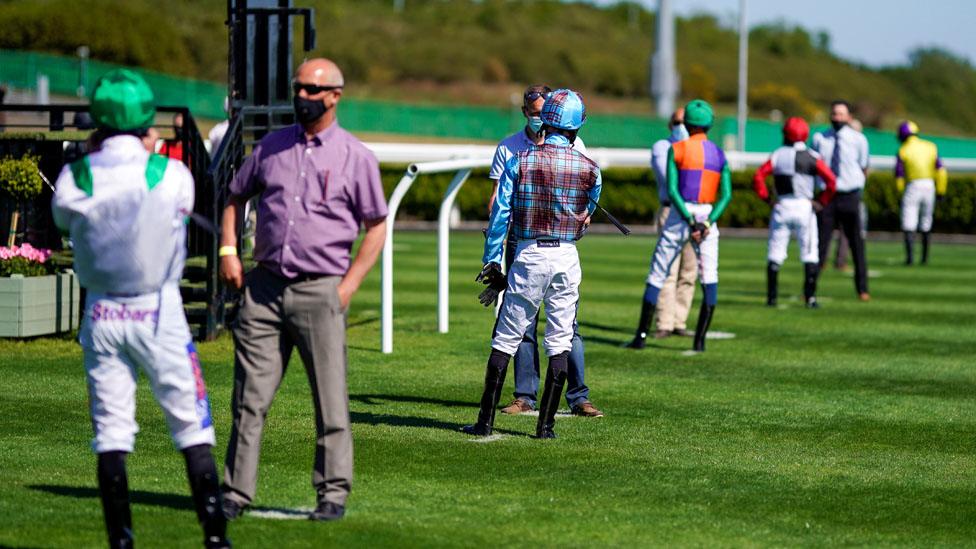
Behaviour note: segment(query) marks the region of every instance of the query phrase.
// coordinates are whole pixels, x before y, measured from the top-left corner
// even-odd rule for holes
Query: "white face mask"
[[[534,133],[538,134],[542,128],[543,122],[541,118],[542,117],[534,116],[532,117],[528,117],[528,126]]]
[[[689,138],[689,133],[683,124],[676,124],[672,129],[671,135],[670,137],[673,142],[678,142]]]

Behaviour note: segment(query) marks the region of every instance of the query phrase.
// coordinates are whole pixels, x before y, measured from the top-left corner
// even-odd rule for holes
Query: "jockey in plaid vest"
[[[590,200],[591,193],[599,194],[598,184],[600,177],[599,169],[594,162],[571,147],[567,138],[559,134],[548,135],[543,145],[517,154],[509,168],[509,174],[515,182],[514,187],[512,228],[517,239],[552,238],[571,241],[580,238],[586,220],[593,210]]]
[[[571,146],[586,116],[581,96],[572,90],[562,89],[554,91],[545,102],[541,114],[545,139],[542,145],[519,153],[510,159],[499,181],[497,194],[491,213],[483,257],[484,266],[477,279],[496,289],[504,289],[505,293],[496,323],[477,423],[461,428],[466,433],[481,436],[491,435],[497,405],[500,397],[508,364],[543,303],[546,307],[547,325],[544,340],[549,362],[536,432],[537,438],[553,438],[554,416],[565,384],[582,275],[575,243],[581,236],[599,198],[602,184],[599,167]],[[510,223],[512,232],[519,241],[508,276],[501,273],[502,252]]]

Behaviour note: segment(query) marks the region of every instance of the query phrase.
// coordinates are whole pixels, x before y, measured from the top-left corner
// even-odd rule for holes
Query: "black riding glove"
[[[493,305],[497,300],[498,295],[507,288],[507,277],[502,273],[500,265],[494,262],[490,262],[484,266],[482,270],[476,278],[476,282],[481,282],[487,286],[479,295],[479,302],[486,307]]]
[[[699,232],[703,233],[709,229],[711,225],[711,221],[707,220],[703,221],[698,221],[693,218],[688,218],[686,220],[692,232]]]

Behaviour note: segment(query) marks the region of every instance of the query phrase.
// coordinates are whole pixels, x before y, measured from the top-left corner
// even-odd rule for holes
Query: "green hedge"
[[[638,224],[651,224],[659,203],[651,171],[644,169],[605,169],[603,173],[604,188],[601,200],[602,205],[625,223]],[[976,230],[976,176],[950,176],[948,192],[944,200],[937,206],[935,216],[935,231],[942,232],[975,234]],[[768,226],[770,207],[756,197],[751,184],[752,171],[733,172],[733,199],[720,222],[723,226],[764,228]],[[900,231],[899,210],[899,197],[892,174],[886,173],[874,173],[869,176],[866,194],[870,230],[887,231]],[[405,197],[398,218],[409,219],[436,220],[443,195],[454,173],[420,175]],[[487,177],[487,170],[476,170],[458,196],[457,204],[464,219],[486,219],[492,183]],[[388,197],[404,173],[404,166],[384,166],[381,172]]]
[[[0,159],[0,192],[7,195],[17,202],[25,202],[33,199],[41,194],[43,187],[43,181],[37,165],[38,157],[26,155],[21,158],[5,157]]]

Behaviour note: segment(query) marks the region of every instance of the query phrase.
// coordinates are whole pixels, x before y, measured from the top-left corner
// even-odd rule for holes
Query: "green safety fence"
[[[0,50],[0,82],[19,88],[35,89],[39,75],[45,75],[49,81],[49,91],[54,94],[75,96],[81,86],[89,91],[98,78],[105,73],[122,66],[93,60],[87,60],[87,69],[83,75],[80,59],[26,51]],[[153,89],[158,105],[187,106],[196,117],[216,119],[224,118],[223,105],[227,90],[226,86],[216,83],[177,77],[153,71],[129,67],[142,75]]]
[[[492,142],[522,128],[525,122],[518,108],[416,104],[356,98],[348,95],[343,100],[341,110],[342,125],[351,131],[478,140]],[[88,90],[100,75],[120,65],[88,60],[87,77],[82,79],[80,59],[26,51],[0,50],[0,81],[21,88],[35,88],[38,74],[47,75],[51,93],[74,96],[81,84]],[[649,147],[656,140],[667,136],[666,120],[646,115],[590,114],[580,135],[589,146],[637,148]],[[188,106],[196,118],[222,119],[226,86],[219,83],[182,78],[143,69],[134,69],[141,73],[153,88],[160,104]],[[771,151],[781,144],[780,123],[751,119],[746,126],[746,150],[756,152]],[[976,158],[976,140],[972,139],[927,136],[937,144],[944,158]],[[892,132],[865,129],[872,155],[894,155],[899,145]],[[729,146],[736,133],[736,120],[731,117],[719,117],[710,137],[722,146]],[[813,127],[818,132],[826,127]],[[356,94],[352,87],[349,95]]]

